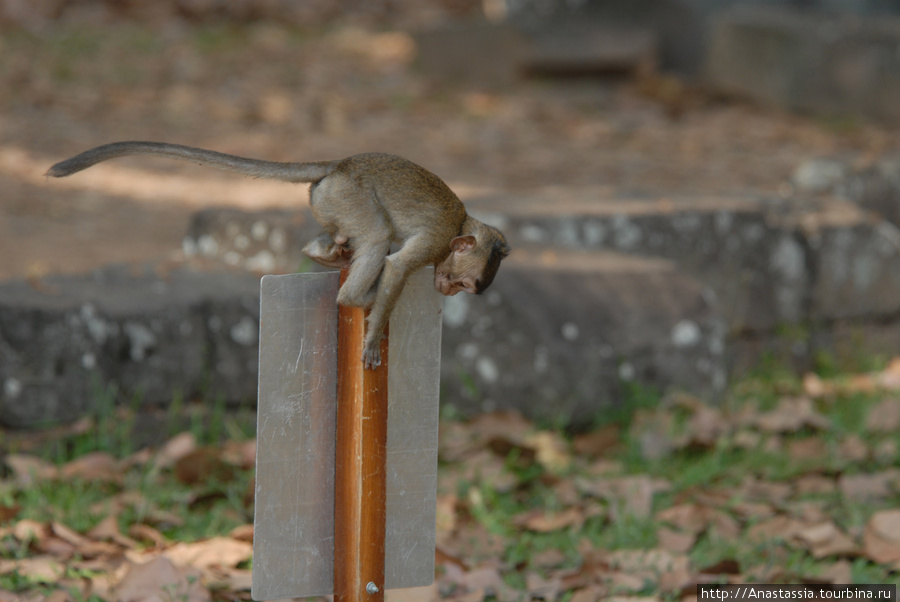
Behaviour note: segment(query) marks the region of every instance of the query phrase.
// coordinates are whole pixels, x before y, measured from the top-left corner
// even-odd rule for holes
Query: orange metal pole
[[[387,336],[381,342],[382,364],[375,370],[365,370],[361,361],[365,328],[365,312],[360,308],[339,307],[339,311],[335,483],[334,602],[384,602],[386,472],[385,465],[387,430],[388,374],[387,369]],[[341,275],[341,285],[347,276],[344,268]]]

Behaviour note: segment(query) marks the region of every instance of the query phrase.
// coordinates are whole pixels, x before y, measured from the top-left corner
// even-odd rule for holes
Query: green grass
[[[622,475],[645,475],[666,479],[672,489],[654,496],[654,512],[692,499],[697,493],[736,490],[747,478],[784,483],[805,474],[837,475],[875,472],[900,465],[900,460],[851,462],[841,458],[839,448],[848,436],[858,436],[871,447],[886,439],[900,443],[900,434],[866,432],[867,413],[885,398],[885,394],[852,394],[816,401],[816,409],[831,422],[831,429],[781,435],[782,447],[775,451],[766,447],[767,433],[755,449],[735,448],[731,436],[723,436],[709,449],[676,449],[652,461],[642,456],[638,427],[655,411],[669,412],[668,424],[676,433],[689,423],[687,410],[662,404],[657,393],[635,387],[630,390],[632,404],[602,418],[602,424],[621,424],[621,444],[603,458],[619,462]],[[619,516],[613,521],[602,513],[586,516],[583,524],[541,533],[522,528],[520,518],[530,511],[562,512],[571,506],[571,496],[558,486],[570,479],[590,480],[589,462],[577,461],[563,474],[549,472],[514,444],[501,467],[515,482],[501,487],[478,475],[457,481],[455,493],[464,507],[464,515],[502,543],[500,553],[474,548],[473,561],[499,553],[508,585],[522,589],[527,571],[544,571],[532,562],[542,551],[555,550],[562,553],[562,567],[574,570],[581,564],[582,545],[601,550],[656,549],[661,523],[653,516],[639,518],[603,499],[592,499],[585,491],[577,494],[581,504],[603,507]],[[88,531],[110,512],[103,502],[121,492],[137,492],[144,503],[125,505],[117,515],[123,534],[131,524],[148,522],[173,541],[191,541],[222,534],[251,520],[252,506],[248,503],[253,470],[235,470],[222,479],[211,477],[199,483],[183,484],[168,470],[158,472],[145,465],[128,470],[120,483],[90,483],[76,479],[40,482],[29,487],[0,483],[0,505],[22,507],[19,517],[43,522],[58,521],[80,532]],[[747,578],[775,567],[789,575],[820,576],[836,561],[832,558],[816,560],[809,552],[776,537],[754,543],[743,538],[723,538],[712,533],[700,533],[688,555],[695,570],[726,560],[736,561]],[[115,390],[98,390],[94,427],[85,432],[48,440],[41,456],[59,465],[91,451],[105,451],[124,458],[138,450],[146,421],[139,398],[130,399],[125,408],[114,406]],[[167,411],[154,414],[152,423],[160,430],[157,442],[188,429],[202,446],[252,437],[254,431],[253,408],[228,409],[220,398],[191,404],[178,394]],[[782,397],[802,394],[800,381],[781,372],[760,373],[737,384],[724,406],[729,412],[752,406],[763,412],[775,407]],[[847,500],[837,490],[793,499],[798,502],[817,502],[841,530],[859,536],[874,511],[900,506],[900,493],[874,503]],[[898,580],[892,569],[861,559],[851,559],[852,579],[859,583],[889,583]],[[792,460],[786,450],[789,444],[819,437],[828,452],[805,461]],[[0,588],[16,591],[40,591],[40,586],[14,573],[0,577]],[[745,529],[766,517],[741,517],[738,496],[719,506]],[[11,538],[0,545],[0,557],[20,557],[29,553],[27,546],[13,545]],[[173,521],[159,521],[156,510],[164,510],[178,518]],[[459,416],[444,407],[441,420],[459,420]]]

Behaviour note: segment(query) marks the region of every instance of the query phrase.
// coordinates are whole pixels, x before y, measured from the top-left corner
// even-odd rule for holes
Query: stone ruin
[[[796,169],[792,198],[606,199],[590,191],[556,188],[513,198],[503,196],[465,199],[473,214],[504,229],[515,250],[483,297],[460,295],[444,300],[442,400],[466,413],[514,407],[532,416],[583,424],[626,398],[635,387],[660,391],[683,390],[715,402],[733,376],[744,374],[768,354],[801,371],[821,352],[844,356],[895,352],[900,345],[900,231],[897,224],[900,189],[900,162],[885,161],[861,170],[838,160],[814,160]],[[82,276],[49,276],[37,282],[17,280],[0,283],[0,420],[14,428],[70,420],[89,412],[98,396],[109,384],[147,404],[169,404],[175,394],[252,403],[256,391],[259,275],[310,269],[299,249],[318,229],[308,212],[208,210],[196,214],[184,239],[185,264],[177,266],[110,266]]]

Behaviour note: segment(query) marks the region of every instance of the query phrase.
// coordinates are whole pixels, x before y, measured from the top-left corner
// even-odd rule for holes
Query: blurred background
[[[900,229],[900,2],[878,0],[0,0],[0,601],[26,599],[144,599],[171,585],[190,599],[249,599],[260,274],[309,270],[299,250],[315,232],[304,189],[152,158],[123,158],[58,181],[43,176],[50,165],[95,145],[129,139],[166,141],[278,161],[325,160],[373,150],[403,155],[441,176],[477,217],[503,228],[514,250],[486,295],[449,297],[443,309],[437,584],[414,599],[568,599],[587,602],[620,592],[646,599],[693,599],[699,582],[751,580],[824,583],[895,582],[900,554],[900,400]],[[210,557],[185,559],[182,543],[227,533],[227,538],[197,542]],[[137,565],[151,574],[142,595]]]
[[[319,160],[376,150],[404,155],[443,177],[477,215],[506,229],[516,251],[486,303],[450,299],[445,318],[445,400],[465,413],[508,407],[577,424],[620,402],[632,386],[685,389],[716,400],[731,380],[770,360],[800,373],[822,362],[859,369],[862,356],[890,357],[900,341],[900,267],[898,133],[900,82],[900,8],[889,2],[644,0],[355,2],[170,0],[0,2],[0,186],[0,277],[11,283],[0,296],[8,310],[4,332],[5,422],[24,425],[47,418],[72,418],[90,405],[91,378],[142,392],[148,402],[166,404],[174,385],[193,396],[215,372],[223,376],[218,393],[235,402],[255,395],[254,280],[260,273],[306,269],[298,250],[315,227],[305,212],[306,194],[284,184],[243,179],[172,162],[145,159],[111,162],[71,178],[52,182],[41,176],[48,165],[94,145],[125,139],[164,140],[275,160]],[[166,287],[150,280],[188,259],[209,261],[200,271],[209,289],[187,305],[210,295],[228,305],[198,318],[193,351],[167,353],[168,345],[185,348],[151,313],[169,311],[178,286],[156,299],[147,292]],[[142,265],[143,275],[94,276],[102,285],[75,276],[113,264]],[[72,325],[73,313],[82,331],[63,340],[40,321]],[[242,279],[211,276],[209,265],[246,268]],[[46,314],[24,331],[22,306],[42,306]],[[209,329],[225,311],[234,317],[224,337]],[[171,332],[190,330],[186,322],[170,319]],[[55,342],[43,341],[35,332],[52,332]]]

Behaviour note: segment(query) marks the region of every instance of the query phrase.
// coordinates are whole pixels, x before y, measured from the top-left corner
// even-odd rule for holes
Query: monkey
[[[250,176],[296,183],[310,183],[310,209],[324,231],[306,245],[302,252],[325,267],[350,269],[337,297],[339,305],[369,308],[362,360],[366,369],[374,369],[381,364],[380,342],[391,313],[410,274],[423,267],[434,265],[434,289],[449,297],[461,292],[480,294],[493,282],[501,261],[511,252],[502,232],[468,215],[462,202],[438,176],[403,157],[382,153],[357,154],[340,160],[305,162],[275,162],[248,158],[192,147],[161,142],[127,141],[101,145],[51,166],[46,175],[54,177],[68,176],[103,161],[129,155],[153,155],[191,161]],[[399,247],[391,252],[392,243]]]

